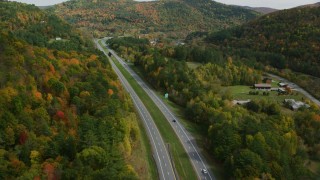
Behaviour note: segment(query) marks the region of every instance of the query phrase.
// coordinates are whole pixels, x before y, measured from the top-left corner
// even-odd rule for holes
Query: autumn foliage
[[[104,35],[111,32],[113,35],[128,34],[139,34],[142,36],[150,36],[151,38],[159,34],[159,33],[173,37],[178,37],[182,38],[193,31],[206,31],[223,29],[229,27],[240,24],[259,15],[256,12],[242,8],[233,6],[228,6],[208,0],[160,1],[145,2],[127,1],[87,1],[70,1],[60,4],[55,7],[56,13],[71,23],[75,24],[78,28],[87,29],[91,34],[92,32],[97,36]]]
[[[60,179],[56,176],[55,175],[55,168],[52,164],[48,163],[45,163],[43,167],[43,170],[47,177],[47,180],[57,180]]]
[[[129,163],[124,160],[125,153],[139,139],[129,141],[132,126],[136,121],[132,108],[128,106],[124,99],[118,98],[118,93],[123,94],[116,75],[112,70],[104,55],[95,49],[92,43],[77,31],[53,14],[42,11],[34,5],[28,5],[14,2],[0,1],[0,128],[0,179],[98,179],[103,176],[112,179],[137,179],[136,172],[127,168]],[[98,164],[89,165],[79,157],[79,153],[89,157],[93,156],[97,153],[87,150],[94,146],[102,152],[98,158]],[[54,40],[58,36],[64,40],[58,41]],[[123,143],[127,143],[125,148],[121,148]],[[115,113],[121,110],[122,113]]]
[[[186,119],[206,129],[203,137],[208,153],[218,162],[223,165],[226,175],[225,179],[307,179],[317,175],[310,172],[305,163],[312,159],[319,159],[320,134],[319,109],[315,107],[297,112],[290,115],[282,110],[282,106],[270,99],[252,100],[245,105],[232,105],[233,96],[228,90],[228,86],[251,85],[262,80],[260,71],[239,62],[237,57],[229,56],[224,56],[214,48],[187,44],[183,46],[160,48],[144,43],[143,39],[125,38],[114,38],[108,41],[109,46],[113,48],[123,57],[134,57],[132,61],[154,88],[160,91],[169,93],[169,100],[182,107]],[[188,62],[192,62],[192,67]]]
[[[110,96],[114,94],[112,93],[114,93],[112,89],[108,89],[108,95]]]
[[[21,145],[25,144],[26,140],[27,142],[28,136],[28,135],[26,131],[22,131],[20,134],[19,138],[19,142]]]
[[[57,117],[61,119],[64,119],[65,117],[64,112],[59,110],[59,111],[56,112]]]

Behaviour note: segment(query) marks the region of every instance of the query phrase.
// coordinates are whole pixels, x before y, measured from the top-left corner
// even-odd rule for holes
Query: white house
[[[300,101],[296,101],[293,99],[286,99],[285,98],[284,103],[289,106],[292,110],[298,110],[298,109],[303,107],[308,108],[311,106],[305,103]]]

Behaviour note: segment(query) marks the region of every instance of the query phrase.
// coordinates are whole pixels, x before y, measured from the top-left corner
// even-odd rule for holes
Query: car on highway
[[[201,169],[201,172],[205,174],[207,174],[208,173],[206,169]]]
[[[173,118],[172,122],[176,122],[175,118],[174,120]]]

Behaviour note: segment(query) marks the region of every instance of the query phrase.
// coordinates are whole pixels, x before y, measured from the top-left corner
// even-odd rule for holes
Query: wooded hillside
[[[103,54],[95,50],[91,43],[81,36],[68,25],[54,15],[40,11],[37,7],[18,3],[0,1],[0,135],[0,179],[102,179],[106,177],[113,179],[137,179],[138,175],[133,165],[128,162],[132,154],[133,149],[139,144],[139,131],[131,100],[122,89],[116,75]],[[54,39],[59,36],[61,40]]]
[[[235,28],[213,33],[208,37],[208,41],[219,46],[230,47],[244,50],[247,54],[242,56],[253,56],[258,62],[260,58],[253,55],[257,52],[266,52],[273,53],[276,58],[265,59],[263,58],[259,61],[264,61],[263,64],[269,64],[280,69],[287,68],[300,72],[318,77],[320,77],[320,7],[305,7],[279,11],[269,14],[236,28]]]
[[[193,31],[215,31],[241,24],[258,16],[256,12],[239,7],[225,5],[209,0],[165,0],[149,2],[138,2],[131,0],[113,1],[115,0],[99,0],[91,1],[80,0],[76,1],[70,1],[60,4],[55,8],[55,12],[68,21],[80,28],[84,28],[98,36],[133,34],[154,34],[165,33],[166,36],[173,37],[184,37],[189,33]]]

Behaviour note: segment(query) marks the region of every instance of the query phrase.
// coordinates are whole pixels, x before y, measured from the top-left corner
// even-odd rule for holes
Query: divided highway
[[[137,109],[145,127],[152,146],[153,151],[153,155],[158,168],[159,178],[162,180],[174,180],[176,179],[169,155],[165,144],[152,118],[147,109],[142,102],[131,86],[116,66],[111,59],[110,62],[113,68],[127,92],[129,92],[136,108]],[[94,41],[99,49],[104,52],[104,53],[108,58],[108,56],[98,42],[98,40]]]
[[[195,138],[189,133],[186,130],[181,124],[178,119],[167,106],[145,82],[126,64],[126,62],[121,59],[113,50],[108,48],[108,49],[112,54],[119,62],[130,74],[144,90],[158,107],[164,115],[174,130],[182,144],[190,159],[199,179],[206,179],[215,180],[215,178],[211,171],[207,168],[208,166],[205,160],[201,154],[199,149],[195,141]],[[203,171],[203,169],[207,171],[205,174]]]

